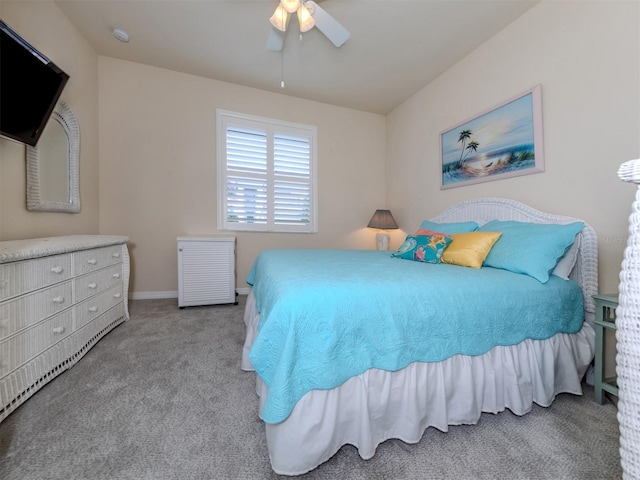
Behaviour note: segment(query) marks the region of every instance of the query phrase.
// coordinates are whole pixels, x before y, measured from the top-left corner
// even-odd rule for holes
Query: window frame
[[[223,231],[240,231],[274,233],[317,233],[317,127],[310,125],[301,124],[217,109],[216,115],[217,127],[216,139],[217,147],[217,229]],[[264,131],[267,137],[267,224],[239,222],[229,222],[227,215],[227,129],[230,125],[242,129]],[[309,210],[310,218],[308,224],[300,225],[290,225],[276,224],[274,217],[274,182],[277,177],[274,173],[274,157],[273,148],[274,138],[276,134],[292,135],[309,139]]]

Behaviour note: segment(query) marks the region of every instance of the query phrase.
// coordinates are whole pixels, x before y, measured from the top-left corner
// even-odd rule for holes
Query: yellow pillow
[[[452,241],[444,251],[441,260],[444,263],[457,265],[474,268],[480,268],[493,246],[498,240],[502,234],[501,232],[481,232],[476,231],[467,233],[451,234]]]

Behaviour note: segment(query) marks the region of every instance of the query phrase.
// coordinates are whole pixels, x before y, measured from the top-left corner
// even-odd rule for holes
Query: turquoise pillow
[[[429,263],[440,263],[440,259],[445,249],[452,241],[451,237],[444,235],[435,234],[431,235],[408,235],[402,245],[391,255],[393,257]]]
[[[495,244],[484,261],[483,265],[528,275],[543,283],[547,283],[550,274],[558,262],[572,245],[576,236],[585,226],[583,222],[576,222],[564,225],[558,224],[546,224],[512,221],[503,221],[493,220],[480,227],[479,231],[503,232],[502,236]]]
[[[467,222],[439,223],[427,220],[425,220],[420,224],[420,229],[428,230],[435,232],[449,234],[466,233],[478,230],[479,225],[475,222],[471,221]]]

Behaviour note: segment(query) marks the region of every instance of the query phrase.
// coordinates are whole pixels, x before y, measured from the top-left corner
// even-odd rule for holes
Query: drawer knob
[[[87,287],[91,289],[95,289],[97,288],[97,284],[94,282],[95,283],[91,283],[86,286],[89,286]]]
[[[97,306],[93,306],[88,308],[89,312],[96,312],[98,311],[98,307]]]
[[[113,276],[113,278],[120,278],[120,274],[118,273],[114,273]]]
[[[114,258],[120,258],[120,253],[113,253],[112,256]]]
[[[63,268],[60,266],[55,266],[51,268],[51,272],[57,274],[61,274],[63,272]]]
[[[64,297],[61,296],[57,296],[52,299],[53,302],[59,304],[64,303]]]
[[[60,334],[58,333],[63,333],[65,331],[65,327],[63,326],[53,327],[53,333]]]
[[[115,298],[120,298],[121,296],[121,294],[120,293],[116,293],[112,296]]]
[[[91,259],[87,260],[87,263],[91,265],[95,265],[97,264],[97,260],[95,259]]]

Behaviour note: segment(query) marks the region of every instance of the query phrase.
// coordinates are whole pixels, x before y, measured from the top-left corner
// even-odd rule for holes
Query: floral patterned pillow
[[[427,235],[408,235],[402,245],[392,255],[392,257],[405,259],[429,263],[439,263],[443,253],[452,240],[450,236],[438,233]]]

